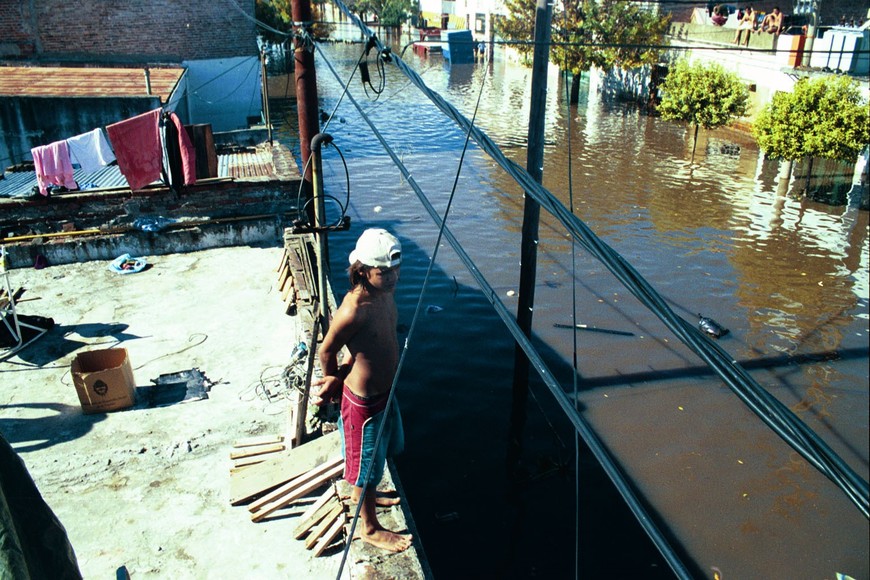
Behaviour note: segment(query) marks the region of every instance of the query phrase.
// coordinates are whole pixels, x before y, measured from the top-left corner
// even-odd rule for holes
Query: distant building
[[[260,119],[261,85],[256,28],[253,22],[254,0],[183,0],[40,0],[36,1],[0,0],[0,66],[7,68],[52,67],[63,69],[63,85],[53,87],[47,94],[31,94],[0,88],[0,165],[14,164],[29,158],[29,148],[122,120],[118,114],[134,115],[159,105],[177,112],[186,124],[211,124],[215,132],[243,128]],[[141,88],[111,97],[115,105],[102,108],[99,94],[89,91],[84,99],[77,99],[77,90],[83,85],[93,85],[94,68],[139,69],[142,73]],[[159,98],[148,92],[145,70],[181,69],[170,95]],[[51,115],[32,115],[34,108],[44,111],[51,107]]]

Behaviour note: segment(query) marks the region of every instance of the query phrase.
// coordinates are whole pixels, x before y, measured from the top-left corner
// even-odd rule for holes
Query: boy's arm
[[[318,405],[336,398],[340,395],[345,379],[350,371],[351,364],[345,364],[339,365],[338,358],[341,350],[355,333],[358,323],[357,316],[351,315],[339,307],[333,319],[319,351],[319,356],[323,377],[314,381],[312,384],[321,388],[313,393],[315,397],[314,403]]]

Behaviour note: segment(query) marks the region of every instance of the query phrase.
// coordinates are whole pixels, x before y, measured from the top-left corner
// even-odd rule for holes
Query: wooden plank
[[[265,461],[267,457],[261,455],[247,458],[243,458],[234,462],[233,467],[236,468],[241,468],[256,464]]]
[[[289,294],[294,291],[295,283],[295,279],[291,276],[289,276],[287,282],[282,288],[281,292],[282,296],[282,300],[286,302]]]
[[[259,464],[251,466],[233,476],[230,480],[230,501],[232,505],[238,505],[277,487],[322,464],[329,459],[341,453],[341,443],[339,431],[334,431],[295,448],[286,450],[278,453]]]
[[[238,448],[263,445],[267,445],[284,442],[284,436],[279,434],[277,435],[271,435],[247,438],[236,440],[233,445],[234,448]]]
[[[286,266],[287,253],[287,249],[288,248],[284,247],[282,253],[282,255],[275,269],[275,272],[280,272],[282,268]]]
[[[263,445],[251,447],[247,447],[235,452],[230,452],[230,459],[238,459],[283,451],[287,447],[282,443],[278,443],[271,445]]]
[[[260,463],[262,460],[260,461],[253,461],[249,463],[242,463],[236,464],[230,468],[230,472],[231,476],[238,473],[243,470],[253,465]]]
[[[289,399],[288,410],[289,414],[288,423],[288,432],[293,442],[297,441],[295,435],[298,428],[299,414],[299,410],[298,408],[300,403],[298,393],[294,392],[293,396]],[[296,446],[291,444],[291,447]]]
[[[280,273],[278,279],[278,285],[279,290],[283,290],[289,279],[292,277],[289,268],[284,268]]]
[[[306,538],[305,545],[307,549],[311,549],[318,541],[324,533],[332,527],[334,527],[336,519],[344,524],[343,505],[339,504],[334,507],[312,531],[308,538]]]
[[[266,505],[273,502],[294,491],[301,486],[310,482],[321,481],[325,478],[324,474],[329,473],[337,467],[343,467],[343,458],[337,457],[297,477],[250,504],[249,511],[254,512]]]
[[[300,522],[295,529],[293,533],[295,538],[298,539],[305,535],[310,528],[322,519],[323,516],[331,509],[330,504],[334,501],[338,501],[338,498],[335,486],[330,486],[300,517]]]
[[[332,543],[342,530],[345,522],[343,517],[339,517],[334,521],[333,525],[323,536],[314,547],[314,556],[316,557],[320,556],[327,547],[332,544]]]
[[[325,483],[331,479],[338,476],[343,472],[344,466],[342,464],[325,473],[320,477],[301,487],[297,488],[292,492],[285,496],[264,507],[263,509],[252,515],[252,521],[259,522],[267,516],[284,507],[299,498],[304,496],[320,487]]]
[[[344,511],[343,504],[333,495],[328,502],[319,509],[310,517],[305,520],[304,526],[300,524],[295,531],[294,535],[295,539],[301,539],[314,528],[323,523],[324,519],[331,519],[335,516],[329,517],[336,508],[341,508],[341,511]]]

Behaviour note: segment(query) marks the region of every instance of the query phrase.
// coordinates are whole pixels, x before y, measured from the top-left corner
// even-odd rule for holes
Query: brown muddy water
[[[806,421],[864,480],[868,473],[868,213],[822,205],[777,189],[777,163],[765,160],[749,136],[726,130],[703,133],[692,161],[690,131],[621,103],[604,101],[585,85],[579,106],[567,109],[558,75],[549,77],[544,185],[641,273],[676,313],[695,324],[702,313],[731,331],[719,343],[761,384]],[[346,290],[345,257],[363,227],[387,227],[401,238],[405,256],[398,298],[407,354],[396,388],[406,427],[406,452],[397,459],[398,471],[435,578],[673,577],[671,572],[562,413],[538,375],[533,376],[518,464],[507,465],[514,342],[451,247],[442,240],[425,293],[419,298],[439,232],[358,111],[344,98],[327,129],[348,165],[350,231],[330,235],[333,286],[339,299]],[[567,237],[563,227],[542,211],[533,331],[537,348],[647,504],[647,508],[695,577],[758,577],[868,577],[868,522],[839,491],[771,431],[598,262]],[[447,224],[503,303],[515,312],[523,204],[520,188],[472,143],[463,162]],[[366,95],[356,75],[350,91],[440,213],[446,210],[466,136],[395,69],[387,66],[383,93]],[[511,158],[524,167],[531,70],[505,63],[452,68],[439,57],[419,57],[408,50],[403,57],[431,87],[471,119],[482,82],[483,94],[475,123]],[[332,216],[346,200],[345,167],[331,146],[324,151],[324,176]],[[343,81],[349,78],[363,46],[332,43],[321,48]],[[343,90],[318,52],[317,70],[321,109],[331,114]],[[557,326],[575,322],[632,335],[567,330]],[[283,136],[294,148],[295,111],[288,111]],[[421,308],[412,337],[407,335],[419,301]]]

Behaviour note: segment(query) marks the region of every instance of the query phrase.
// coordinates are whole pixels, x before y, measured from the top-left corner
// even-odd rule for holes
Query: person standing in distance
[[[389,551],[400,552],[410,547],[413,536],[388,530],[377,520],[376,506],[397,502],[377,497],[376,488],[384,473],[386,458],[400,452],[405,444],[401,419],[395,397],[389,409],[387,403],[399,360],[397,329],[398,316],[394,293],[398,280],[401,261],[401,243],[385,229],[371,228],[362,233],[349,257],[349,279],[351,288],[334,314],[319,352],[319,358],[324,377],[312,383],[320,388],[314,394],[314,403],[319,404],[341,397],[340,429],[343,441],[345,462],[344,479],[353,486],[351,501],[358,502],[364,487],[366,491],[360,511],[361,523],[360,536],[362,540]],[[349,360],[339,362],[339,354],[345,346],[350,354]],[[374,444],[382,422],[386,422],[377,449]]]

